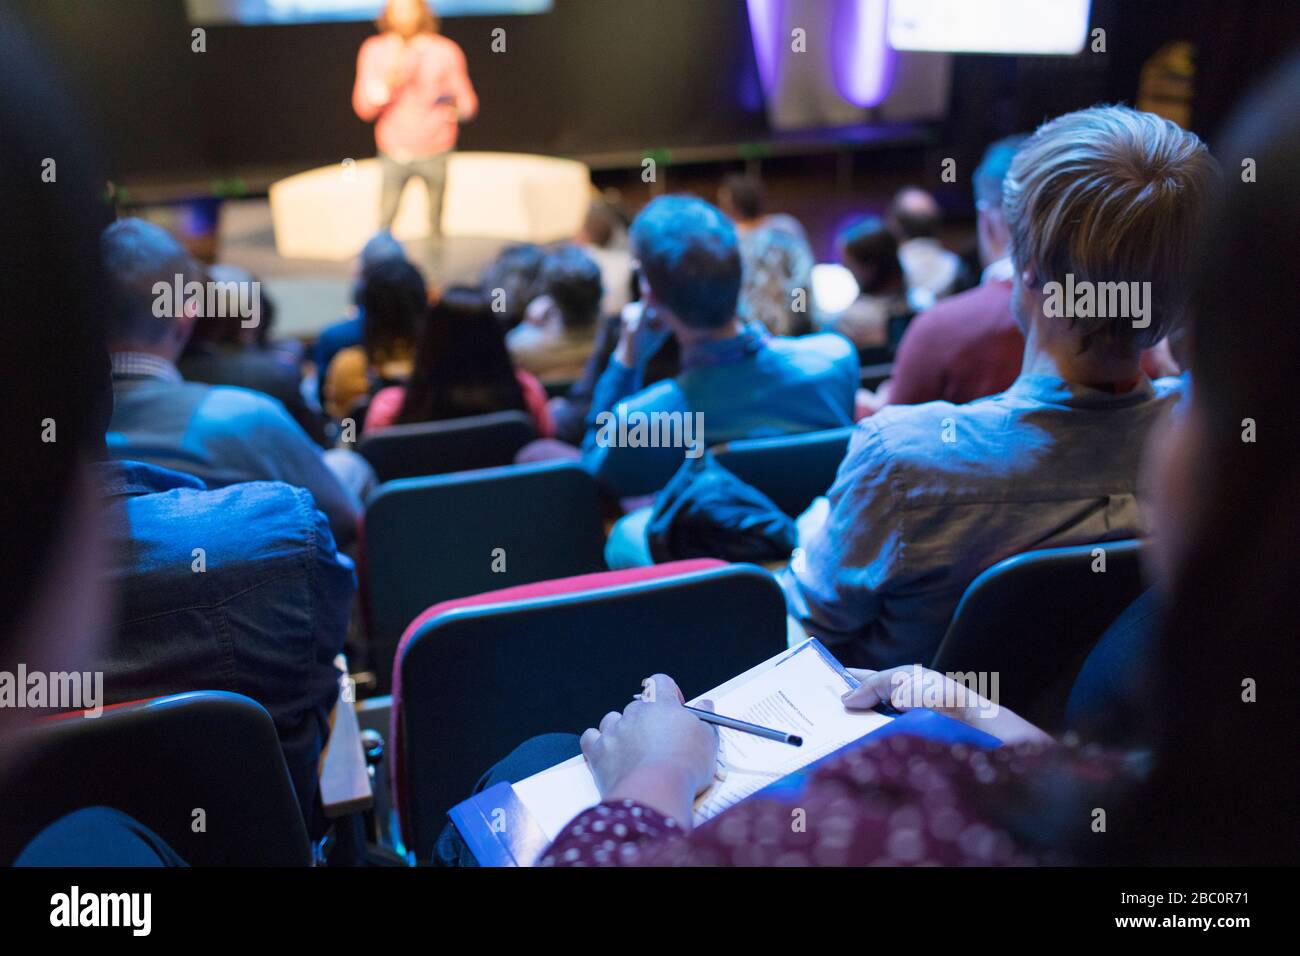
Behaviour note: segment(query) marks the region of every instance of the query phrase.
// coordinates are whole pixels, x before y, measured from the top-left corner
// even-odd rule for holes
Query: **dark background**
[[[207,27],[207,53],[192,53],[183,0],[18,0],[17,5],[59,64],[87,114],[100,126],[115,177],[133,183],[202,182],[238,175],[258,179],[374,153],[372,130],[351,112],[350,99],[357,49],[374,28],[370,23]],[[552,13],[534,16],[452,18],[444,21],[445,32],[465,49],[481,102],[481,116],[463,130],[462,147],[573,155],[753,141],[767,134],[744,0],[557,0]],[[947,155],[976,158],[986,142],[1011,132],[1031,129],[1048,116],[1100,101],[1133,101],[1142,62],[1169,39],[1189,39],[1198,46],[1193,126],[1202,136],[1212,133],[1242,90],[1274,64],[1300,34],[1300,3],[1295,0],[1094,0],[1092,25],[1106,28],[1108,53],[1063,57],[956,56],[950,114],[937,133]],[[490,52],[490,30],[506,28],[508,53]]]

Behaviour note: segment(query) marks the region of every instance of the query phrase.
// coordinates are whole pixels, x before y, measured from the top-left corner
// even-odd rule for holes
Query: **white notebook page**
[[[850,713],[844,709],[840,696],[854,685],[809,640],[733,679],[699,698],[711,700],[717,713],[803,736],[801,748],[724,728],[719,728],[719,768],[716,780],[695,802],[694,820],[697,825],[775,781],[827,755],[887,723],[891,718],[871,711]],[[601,801],[596,785],[582,755],[514,784],[513,790],[551,841],[575,815]]]

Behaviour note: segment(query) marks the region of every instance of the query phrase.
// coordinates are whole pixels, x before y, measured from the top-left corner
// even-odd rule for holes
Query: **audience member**
[[[936,300],[953,292],[960,279],[961,263],[957,255],[943,247],[938,238],[942,215],[939,205],[930,193],[918,187],[908,187],[899,191],[894,198],[889,211],[889,224],[899,242],[899,256],[913,309],[920,310],[929,307]]]
[[[604,199],[598,197],[591,202],[583,224],[575,238],[575,242],[600,268],[603,291],[600,307],[601,315],[617,314],[631,299],[630,292],[632,282],[632,261],[627,245],[626,225],[622,217],[612,204]]]
[[[246,389],[185,382],[175,364],[198,316],[186,303],[160,302],[154,284],[173,289],[179,275],[183,285],[201,274],[179,243],[164,230],[138,219],[125,219],[111,225],[102,235],[102,255],[109,280],[108,335],[112,356],[114,402],[107,446],[115,458],[145,462],[189,474],[214,487],[256,480],[280,481],[308,490],[328,519],[336,537],[343,545],[353,539],[361,506],[360,496],[373,482],[373,471],[353,452],[338,450],[322,452],[276,400]]]
[[[669,196],[653,200],[634,221],[631,233],[633,251],[641,265],[642,302],[625,308],[621,338],[596,388],[584,450],[587,463],[608,490],[621,496],[649,493],[663,486],[682,459],[682,448],[626,447],[607,438],[619,429],[600,428],[597,420],[604,411],[630,422],[661,414],[694,415],[703,432],[694,439],[707,445],[738,438],[769,436],[849,425],[859,371],[850,343],[837,335],[806,336],[796,339],[771,336],[761,325],[738,321],[735,313],[742,275],[736,230],[717,208],[697,198]],[[676,377],[645,388],[645,361],[669,334],[679,342],[682,371]]]
[[[341,419],[350,414],[357,404],[385,385],[403,382],[410,376],[415,346],[428,306],[427,288],[419,270],[408,261],[395,259],[381,262],[372,269],[362,292],[363,324],[363,344],[342,350],[335,357],[327,371],[324,394],[326,410],[335,418]]]
[[[1012,282],[1011,239],[1002,205],[1004,180],[1024,136],[1013,136],[991,144],[973,175],[980,259],[984,267],[980,286],[945,300],[917,316],[909,326],[898,348],[887,400],[897,404],[916,404],[938,400],[961,404],[1006,390],[1020,373],[1025,340],[1012,311]]]
[[[906,288],[898,255],[898,242],[879,217],[868,217],[849,227],[837,237],[836,244],[842,263],[852,274],[858,285],[859,295],[834,322],[834,329],[854,343],[860,354],[867,353],[871,361],[887,361],[891,319],[906,315],[908,311]]]
[[[506,340],[511,356],[517,365],[544,381],[573,381],[579,377],[593,348],[602,300],[601,271],[597,264],[577,245],[565,245],[546,253],[536,284],[536,296],[525,310],[524,320],[507,334]]]
[[[302,393],[302,381],[299,374],[262,346],[266,329],[274,320],[274,304],[251,274],[240,268],[215,264],[207,269],[208,282],[232,288],[239,284],[258,288],[259,313],[254,326],[245,327],[245,322],[238,318],[216,317],[198,317],[178,364],[181,374],[188,381],[244,388],[259,392],[279,401],[302,428],[318,445],[327,446],[323,418],[319,411],[309,407]]]
[[[331,325],[322,330],[313,351],[313,357],[316,368],[318,401],[322,403],[326,372],[335,355],[344,348],[362,345],[364,334],[364,314],[362,308],[363,290],[370,273],[379,263],[392,259],[405,259],[404,250],[390,232],[383,230],[371,237],[364,246],[358,259],[356,279],[352,290],[354,315]]]
[[[479,285],[481,292],[489,301],[504,332],[508,332],[522,321],[527,307],[535,296],[535,288],[545,255],[541,247],[531,243],[508,245],[484,269],[480,276]]]
[[[393,425],[445,420],[512,410],[526,410],[533,416],[539,436],[550,436],[551,430],[545,391],[535,377],[513,366],[501,330],[484,296],[472,287],[450,287],[431,310],[422,331],[409,381],[405,386],[391,386],[380,390],[373,398],[364,427],[368,431]]]
[[[1213,163],[1201,142],[1164,119],[1122,108],[1094,108],[1065,115],[1041,127],[1017,153],[1006,181],[1004,205],[1014,265],[1012,308],[1026,338],[1022,374],[1005,393],[976,403],[891,406],[859,425],[830,494],[830,516],[785,579],[793,613],[848,663],[877,667],[930,659],[965,588],[978,573],[1003,557],[1035,548],[1139,536],[1146,528],[1137,504],[1138,461],[1143,440],[1177,398],[1177,380],[1150,382],[1138,366],[1141,348],[1160,340],[1179,321],[1184,301],[1190,237],[1204,206]],[[1127,308],[1055,309],[1063,284],[1134,283]]]
[[[797,336],[809,333],[813,328],[812,270],[815,258],[802,228],[790,229],[791,217],[770,217],[764,223],[740,236],[740,251],[742,263],[742,281],[736,316],[743,322],[759,322],[775,335]]]

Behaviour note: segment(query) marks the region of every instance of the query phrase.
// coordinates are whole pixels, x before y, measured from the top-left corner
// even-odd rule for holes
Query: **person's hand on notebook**
[[[869,710],[882,703],[904,712],[916,709],[930,709],[992,735],[1008,744],[1029,741],[1051,741],[1051,736],[1013,712],[982,696],[964,684],[944,674],[916,665],[905,665],[881,671],[875,671],[849,668],[849,673],[860,681],[860,686],[844,695],[844,705],[851,710]]]
[[[693,800],[715,778],[718,744],[717,730],[684,710],[681,692],[670,677],[659,674],[646,681],[644,694],[631,702],[622,714],[611,712],[602,719],[599,728],[590,728],[581,736],[581,747],[603,800],[631,799],[671,817],[685,830],[691,827]],[[700,709],[712,709],[710,702],[699,702]]]

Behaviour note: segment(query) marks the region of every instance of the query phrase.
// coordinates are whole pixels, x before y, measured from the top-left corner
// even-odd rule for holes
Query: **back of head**
[[[408,383],[404,403],[397,420],[401,423],[432,421],[497,411],[523,408],[523,399],[500,325],[490,306],[490,301],[480,290],[467,286],[451,286],[445,290],[439,300],[430,310],[419,340],[413,372]]]
[[[753,221],[761,217],[764,211],[765,199],[761,183],[755,178],[741,174],[730,174],[722,180],[719,191],[719,200],[728,213],[740,221]]]
[[[789,336],[807,334],[812,328],[811,305],[812,269],[815,263],[815,257],[805,237],[789,229],[765,224],[749,234],[742,246],[743,278],[737,313],[744,321],[759,321],[775,334]]]
[[[972,175],[972,183],[976,204],[979,209],[1000,212],[1002,205],[1004,183],[1017,152],[1029,137],[1025,134],[1016,134],[996,141],[988,146],[979,164]]]
[[[38,668],[55,649],[22,647],[16,642],[44,582],[59,537],[71,530],[72,504],[85,461],[104,455],[104,436],[113,407],[108,360],[103,338],[105,290],[100,269],[98,234],[111,214],[99,194],[100,178],[87,161],[92,145],[71,132],[83,129],[70,107],[46,82],[46,72],[9,12],[0,7],[0,194],[5,197],[5,226],[0,231],[0,300],[3,304],[6,410],[0,417],[0,445],[5,491],[0,497],[0,524],[7,540],[0,550],[0,670],[12,672],[18,659]],[[55,179],[42,180],[46,170],[56,171]]]
[[[664,196],[651,201],[634,220],[631,231],[632,250],[640,263],[641,273],[657,299],[688,326],[701,329],[719,328],[734,318],[741,282],[741,261],[736,230],[730,221],[714,206],[696,197]]]
[[[610,204],[601,199],[595,199],[589,205],[582,229],[586,241],[596,248],[606,248],[610,246],[621,225],[619,218]]]
[[[565,329],[576,330],[592,326],[598,319],[603,292],[602,276],[599,266],[576,245],[564,245],[548,253],[543,262],[537,283],[538,291],[552,299],[560,311]]]
[[[105,229],[101,238],[102,260],[109,284],[108,316],[108,338],[110,347],[115,349],[156,344],[166,338],[173,330],[178,318],[176,306],[180,304],[175,295],[166,297],[163,308],[159,308],[160,294],[155,287],[160,284],[171,291],[179,281],[183,291],[185,284],[198,278],[200,271],[180,242],[160,226],[133,217],[119,220]]]
[[[508,329],[520,321],[529,302],[535,297],[537,281],[545,256],[542,248],[529,242],[508,246],[499,253],[495,259],[484,268],[479,281],[480,291],[487,297],[500,322]]]
[[[845,229],[838,237],[837,242],[846,265],[858,280],[862,293],[868,294],[898,290],[903,286],[903,274],[898,258],[898,246],[896,238],[883,221],[877,217],[867,217]]]
[[[1036,287],[1073,278],[1073,283],[1150,283],[1148,325],[1135,329],[1132,316],[1101,314],[1070,319],[1086,346],[1095,335],[1123,347],[1151,347],[1175,327],[1184,312],[1187,296],[1186,273],[1193,241],[1212,187],[1215,165],[1203,143],[1193,134],[1156,115],[1118,106],[1083,109],[1044,123],[1017,151],[1004,186],[1003,210],[1012,239],[1012,256],[1017,273],[1031,272]]]
[[[427,289],[419,270],[405,259],[389,259],[378,264],[371,270],[362,293],[365,347],[372,363],[378,364],[408,356],[413,350],[427,307]]]
[[[942,218],[940,207],[932,195],[926,190],[914,186],[902,189],[895,196],[889,209],[889,222],[900,242],[918,238],[932,238],[937,237]]]

